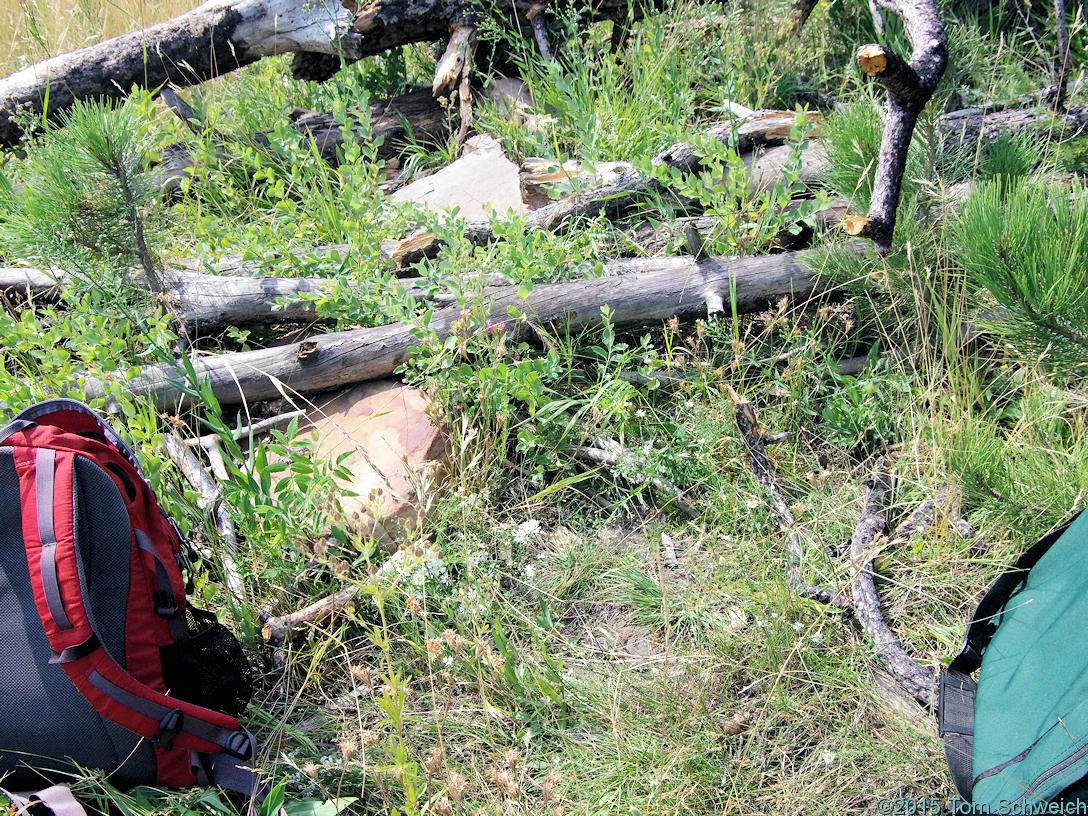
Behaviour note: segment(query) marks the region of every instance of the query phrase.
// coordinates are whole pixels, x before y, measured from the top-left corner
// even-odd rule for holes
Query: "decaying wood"
[[[592,437],[590,446],[578,446],[574,448],[575,456],[586,462],[611,468],[628,482],[647,483],[663,506],[675,508],[690,518],[697,518],[699,514],[688,502],[681,490],[662,478],[655,476],[647,477],[637,455],[610,438],[602,436]]]
[[[351,606],[362,589],[350,587],[321,599],[300,610],[283,616],[270,618],[262,625],[262,636],[266,642],[278,646],[285,644],[294,632],[298,632],[302,626],[335,614]]]
[[[884,619],[873,575],[873,552],[877,537],[885,528],[887,499],[890,492],[889,480],[882,458],[876,466],[864,508],[850,542],[851,592],[856,619],[873,641],[877,656],[888,668],[890,672],[919,703],[931,708],[934,702],[935,676],[909,656]]]
[[[767,494],[773,515],[780,529],[786,536],[787,564],[787,579],[790,587],[802,596],[814,599],[823,603],[843,607],[844,603],[837,592],[827,588],[808,585],[803,578],[801,568],[803,548],[798,525],[778,485],[773,466],[766,456],[765,438],[759,426],[753,407],[730,386],[726,386],[734,406],[736,420],[739,432],[745,443],[749,465],[757,481]]]
[[[425,86],[417,86],[398,96],[383,100],[375,100],[369,104],[369,127],[364,127],[365,113],[355,108],[348,108],[348,114],[354,121],[352,129],[356,138],[377,144],[375,155],[380,160],[391,160],[413,139],[421,143],[442,142],[450,131],[450,117],[448,112]],[[312,137],[323,158],[333,164],[338,163],[344,140],[343,128],[332,114],[295,108],[289,118],[295,128]]]
[[[233,440],[239,441],[260,435],[266,432],[284,427],[297,419],[302,420],[306,418],[307,412],[303,410],[298,410],[281,414],[234,429],[231,433]],[[200,437],[187,439],[183,442],[190,447],[205,447],[210,440],[219,440],[219,434],[208,434]]]
[[[863,45],[857,52],[857,60],[863,73],[881,83],[888,93],[884,112],[884,130],[876,167],[873,192],[868,217],[851,219],[844,223],[849,234],[871,239],[880,253],[890,249],[907,155],[917,118],[930,98],[944,72],[948,58],[947,40],[940,16],[933,0],[877,0],[880,6],[898,15],[902,20],[913,50],[909,63],[893,50],[880,44]]]
[[[679,566],[676,549],[676,543],[674,539],[666,533],[662,531],[661,536],[661,545],[662,543],[661,556],[662,564],[667,568],[674,569]]]
[[[271,55],[293,52],[310,58],[295,61],[292,69],[310,79],[328,78],[342,65],[407,44],[438,41],[448,36],[452,26],[464,24],[462,4],[440,0],[389,0],[368,4],[334,0],[211,0],[194,10],[159,25],[98,43],[37,63],[0,80],[0,146],[14,146],[23,135],[23,123],[41,115],[48,98],[48,117],[55,121],[80,98],[124,98],[134,86],[153,89],[169,84],[180,87],[201,83]],[[582,5],[587,21],[639,19],[656,4],[632,3],[628,0],[604,0]],[[516,0],[490,9],[512,30],[530,30],[529,14],[536,0]]]
[[[1088,104],[1066,105],[1064,110],[1057,114],[1041,108],[1012,108],[994,111],[984,111],[974,108],[951,112],[942,116],[938,122],[938,130],[945,148],[966,147],[972,150],[980,140],[985,143],[994,141],[1003,136],[1029,135],[1039,138],[1066,141],[1088,133]]]
[[[711,257],[700,263],[690,258],[622,259],[603,263],[610,276],[537,285],[527,299],[520,296],[514,286],[494,291],[486,319],[496,323],[506,323],[514,334],[526,331],[525,322],[511,320],[508,308],[539,324],[558,323],[575,331],[599,322],[601,305],[609,305],[615,325],[654,323],[675,315],[702,313],[709,292],[735,295],[738,311],[748,312],[785,297],[806,298],[816,289],[817,276],[808,265],[819,260],[820,253],[800,252],[741,258]],[[234,405],[244,400],[265,399],[317,391],[387,375],[409,358],[409,349],[420,344],[411,324],[397,324],[314,336],[304,341],[271,348],[200,357],[193,362],[197,376],[206,382],[222,405]],[[183,375],[175,365],[143,366],[141,374],[125,383],[130,392],[149,397],[162,409],[186,400],[176,381]],[[461,318],[461,309],[454,307],[433,312],[429,327],[442,339]],[[94,398],[105,395],[105,384],[90,378],[84,381],[84,396]]]
[[[226,587],[237,603],[245,603],[245,588],[235,560],[238,548],[237,534],[228,510],[222,501],[222,488],[205,469],[195,455],[177,435],[167,432],[163,437],[166,451],[188,481],[201,495],[215,520],[216,527],[223,544],[219,552],[220,561],[223,568]]]
[[[1068,19],[1065,0],[1055,0],[1055,6],[1057,50],[1057,57],[1055,63],[1055,91],[1052,101],[1052,109],[1059,112],[1063,109],[1065,102],[1066,85],[1069,68],[1070,47]]]

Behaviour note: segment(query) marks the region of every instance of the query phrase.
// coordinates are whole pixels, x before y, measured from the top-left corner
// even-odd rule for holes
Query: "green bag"
[[[1025,813],[1040,803],[1088,801],[1088,512],[1063,525],[1027,550],[1009,571],[1002,575],[982,600],[968,628],[965,647],[940,677],[939,728],[951,774],[962,799],[974,805]],[[970,676],[981,667],[977,684]]]

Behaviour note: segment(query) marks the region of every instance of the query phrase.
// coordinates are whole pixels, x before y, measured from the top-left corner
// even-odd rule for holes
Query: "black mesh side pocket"
[[[189,607],[188,611],[195,623],[189,630],[193,633],[186,639],[159,648],[165,682],[175,698],[237,717],[243,712],[253,693],[253,676],[251,668],[240,645],[232,633],[218,621],[213,613]]]

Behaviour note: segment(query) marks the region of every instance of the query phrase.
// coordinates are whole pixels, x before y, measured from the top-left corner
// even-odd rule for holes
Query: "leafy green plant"
[[[856,376],[841,375],[831,369],[830,392],[825,401],[822,413],[823,426],[831,443],[851,450],[858,449],[865,452],[893,444],[902,438],[901,407],[910,395],[910,377],[890,370],[887,361],[868,366],[867,370]]]
[[[800,182],[802,152],[808,148],[807,134],[811,129],[803,113],[799,112],[791,133],[789,157],[770,189],[762,192],[754,190],[750,174],[735,147],[704,136],[693,141],[701,163],[698,172],[687,174],[666,165],[651,165],[647,160],[641,163],[642,170],[656,178],[684,205],[691,204],[701,213],[715,220],[709,235],[703,236],[707,251],[716,254],[739,254],[764,249],[782,232],[797,234],[802,223],[811,223],[813,216],[827,205],[826,197],[794,199],[798,194],[807,193],[807,187]]]

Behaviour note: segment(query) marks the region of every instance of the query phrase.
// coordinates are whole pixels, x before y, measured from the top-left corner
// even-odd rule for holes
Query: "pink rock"
[[[447,438],[442,428],[435,426],[428,415],[428,401],[421,391],[393,380],[380,380],[360,384],[339,393],[309,412],[309,419],[316,434],[315,455],[332,462],[345,453],[350,454],[344,462],[354,476],[344,487],[358,495],[341,497],[341,504],[349,520],[358,512],[360,526],[373,529],[381,539],[395,535],[395,526],[412,527],[419,522],[420,510],[416,492],[422,475],[429,470],[433,471],[445,458]]]

